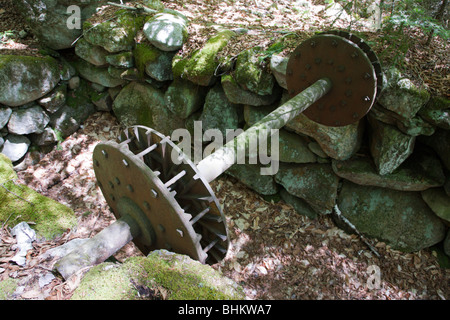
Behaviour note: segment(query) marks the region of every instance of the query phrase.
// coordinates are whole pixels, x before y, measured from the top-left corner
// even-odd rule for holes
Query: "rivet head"
[[[126,159],[123,159],[122,161],[125,167],[129,167],[129,164]]]
[[[333,112],[335,112],[337,108],[336,109],[336,105],[335,107],[334,105],[330,107],[330,111]]]
[[[118,185],[120,185],[120,181],[118,177],[115,178],[115,183]]]
[[[108,158],[108,155],[106,151],[104,150],[101,151],[101,152],[105,158]]]
[[[310,70],[311,69],[311,65],[310,64],[306,64],[305,67],[306,70]]]
[[[127,187],[126,187],[129,192],[133,192],[134,191],[134,187],[133,189],[132,185],[127,185]]]
[[[158,193],[153,189],[152,188],[151,193],[153,198],[157,198],[158,197]]]
[[[370,80],[372,78],[370,74],[369,73],[365,73],[364,75],[364,79],[366,80]]]
[[[348,105],[347,101],[343,100],[340,102],[340,104],[343,108],[344,107]]]
[[[345,92],[345,96],[347,97],[351,97],[352,95],[352,90],[348,90]]]
[[[159,224],[157,227],[160,232],[165,232],[165,229],[163,225]]]
[[[346,78],[345,82],[348,86],[349,85],[352,83],[352,78],[348,77],[349,78]]]
[[[288,69],[287,71],[287,75],[292,76],[293,74],[293,70],[292,69]]]
[[[301,74],[300,77],[301,80],[305,80],[306,79],[306,75],[305,74]]]
[[[334,39],[331,43],[331,44],[333,47],[337,47],[338,45],[337,41],[335,40]]]
[[[94,162],[95,166],[99,167],[100,165],[99,161],[95,159]]]
[[[144,201],[143,204],[143,205],[146,210],[150,210],[150,206],[148,202]]]
[[[114,189],[114,185],[110,180],[108,183],[111,189]]]
[[[334,60],[333,59],[329,59],[327,63],[330,65],[333,65],[334,64]]]
[[[311,41],[310,43],[311,47],[314,47],[312,48],[316,47],[316,42],[315,41]]]
[[[315,61],[316,64],[321,64],[322,60],[321,58],[316,58]]]
[[[353,118],[354,119],[358,119],[359,118],[359,114],[355,112],[352,116]]]
[[[368,96],[365,96],[364,99],[365,102],[370,102],[371,100],[372,99]]]
[[[338,67],[338,71],[340,72],[344,72],[345,70],[345,66],[341,65]]]
[[[359,58],[357,57],[359,56],[357,52],[356,51],[352,53],[351,56],[353,59]]]
[[[294,56],[296,57],[294,58],[300,58],[301,56],[301,52],[296,52]]]

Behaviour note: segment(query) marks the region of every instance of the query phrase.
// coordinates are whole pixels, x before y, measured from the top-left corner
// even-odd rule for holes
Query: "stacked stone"
[[[315,123],[302,114],[280,130],[280,169],[275,176],[260,176],[260,165],[237,164],[226,172],[264,196],[278,196],[295,207],[299,213],[314,218],[320,215],[336,213],[336,209],[362,233],[386,242],[394,248],[409,252],[432,246],[445,240],[446,251],[449,255],[448,224],[450,220],[450,132],[449,99],[431,96],[425,88],[419,88],[395,70],[387,70],[385,87],[380,96],[378,102],[366,117],[358,122],[344,127],[328,127]],[[75,51],[79,59],[72,63],[81,79],[79,92],[90,98],[96,108],[85,105],[79,109],[112,111],[124,126],[142,125],[151,127],[167,135],[180,128],[192,129],[194,121],[202,121],[202,130],[217,129],[224,133],[226,129],[238,129],[250,126],[287,100],[286,75],[287,58],[273,55],[270,60],[270,71],[261,67],[261,47],[249,48],[233,58],[219,58],[222,51],[237,33],[246,31],[218,29],[201,48],[186,56],[182,49],[187,37],[188,19],[180,13],[165,9],[156,1],[150,1],[157,13],[136,15],[133,10],[119,10],[113,18],[101,23],[84,22],[84,37],[77,41]],[[39,108],[29,106],[25,109],[43,110],[41,125],[33,134],[45,129],[48,124],[59,125],[39,99]],[[0,100],[4,117],[9,139],[12,113],[23,108],[13,109],[12,105]],[[55,84],[41,92],[40,99],[56,88],[66,90]],[[71,105],[66,101],[55,113]],[[16,88],[8,83],[0,88]],[[0,81],[7,81],[8,77],[0,77]]]

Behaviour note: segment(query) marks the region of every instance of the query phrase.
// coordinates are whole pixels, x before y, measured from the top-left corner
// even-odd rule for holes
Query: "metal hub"
[[[287,67],[287,82],[289,94],[293,97],[304,90],[316,81],[323,78],[327,78],[331,80],[333,87],[329,93],[303,112],[307,117],[314,121],[327,126],[343,126],[351,124],[364,117],[370,109],[377,95],[377,76],[374,65],[364,50],[347,38],[333,34],[319,34],[300,44],[292,54]]]
[[[141,234],[133,240],[139,249],[145,254],[157,249],[165,249],[184,254],[203,263],[213,264],[225,258],[228,247],[228,233],[225,219],[217,199],[208,183],[199,175],[196,167],[170,139],[152,129],[140,125],[129,128],[122,133],[116,142],[108,142],[97,145],[94,151],[94,168],[97,180],[105,198],[118,219],[125,215],[131,216],[140,226]]]

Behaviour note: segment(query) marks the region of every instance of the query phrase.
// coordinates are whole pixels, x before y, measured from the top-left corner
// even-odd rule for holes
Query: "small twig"
[[[374,246],[371,245],[367,240],[356,228],[347,218],[343,216],[340,210],[336,204],[334,207],[334,210],[336,214],[341,220],[343,222],[352,229],[369,248],[378,258],[381,258],[381,256],[377,251]]]

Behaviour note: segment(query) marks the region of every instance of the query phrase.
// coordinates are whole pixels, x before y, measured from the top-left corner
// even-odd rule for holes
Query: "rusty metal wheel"
[[[141,230],[145,230],[140,236],[133,240],[138,248],[145,254],[157,249],[165,249],[184,254],[203,263],[212,264],[222,260],[226,255],[229,243],[226,222],[219,203],[210,186],[199,174],[197,168],[170,139],[157,131],[143,126],[132,126],[121,133],[116,142],[101,143],[95,148],[93,157],[95,173],[100,187],[106,200],[118,220],[125,214],[138,211],[143,213],[146,218],[141,218],[142,214],[133,214],[138,217]]]

